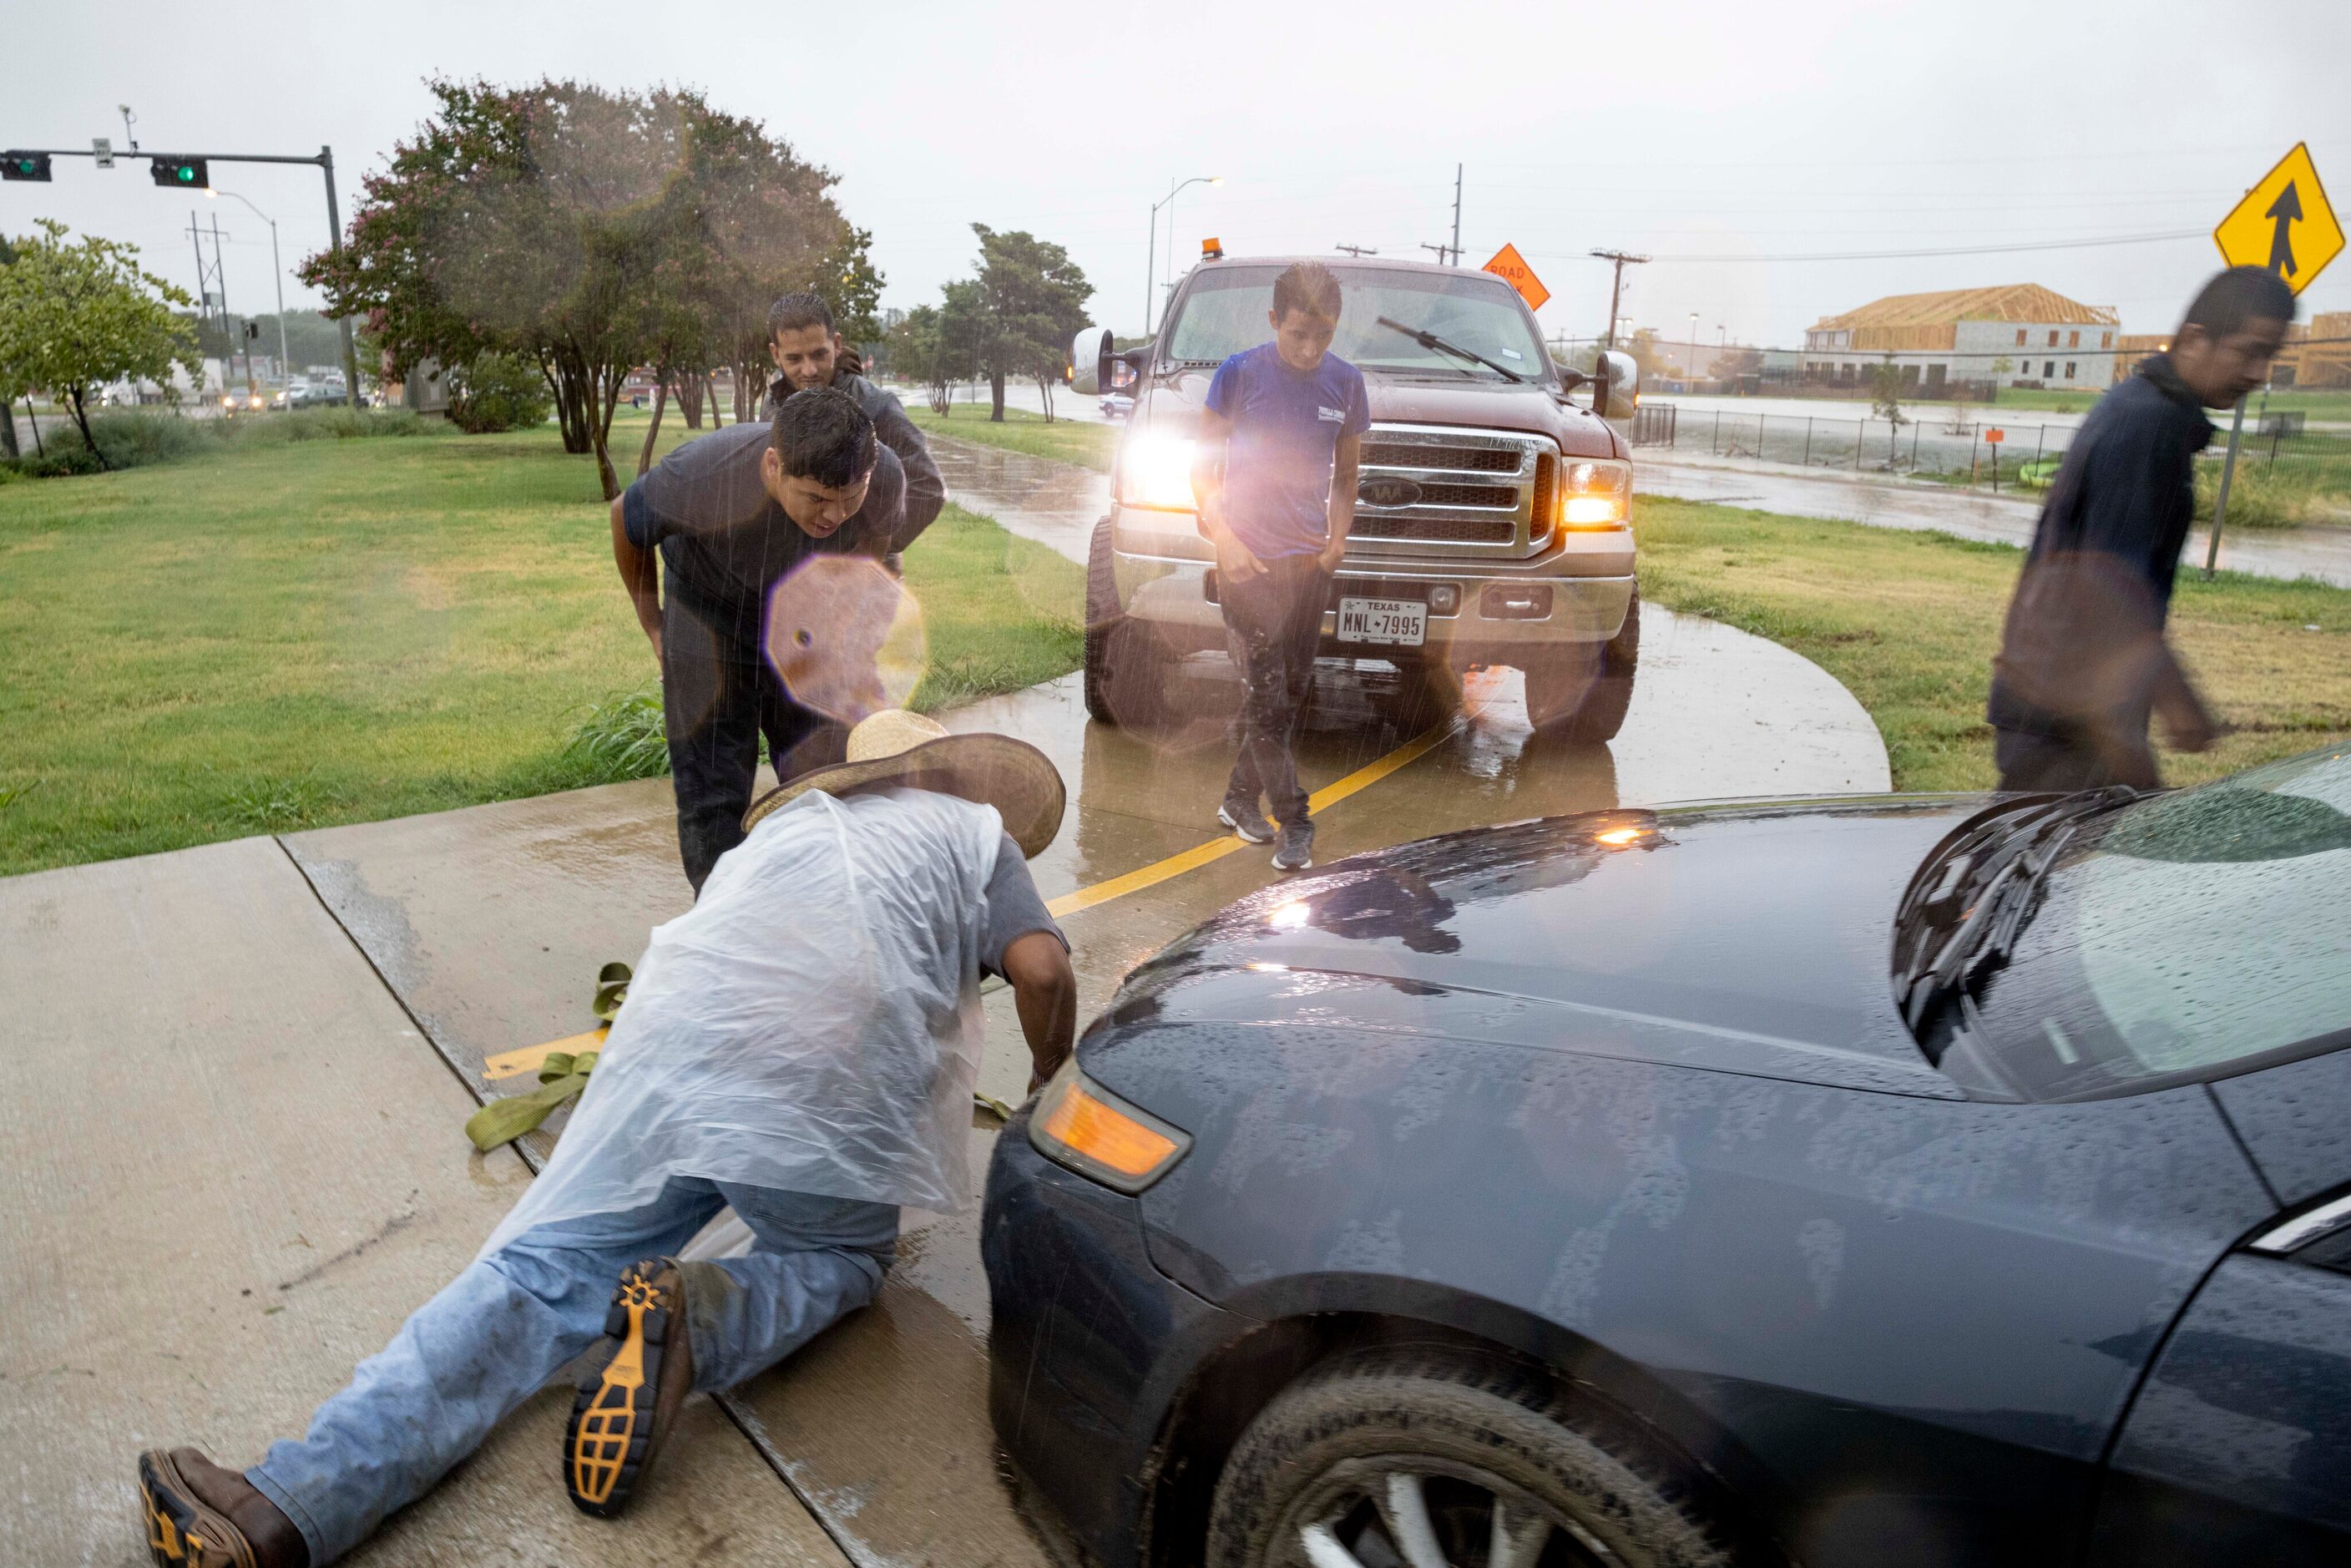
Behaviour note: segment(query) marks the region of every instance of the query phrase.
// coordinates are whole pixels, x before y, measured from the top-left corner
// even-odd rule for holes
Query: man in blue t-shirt
[[[1355,506],[1360,441],[1370,422],[1365,383],[1358,369],[1329,353],[1342,308],[1341,285],[1328,268],[1308,261],[1291,266],[1275,280],[1270,314],[1274,340],[1229,357],[1219,367],[1207,392],[1193,477],[1201,530],[1216,545],[1220,604],[1231,647],[1246,681],[1240,748],[1217,819],[1247,841],[1262,843],[1278,836],[1259,807],[1260,792],[1280,823],[1274,866],[1288,872],[1311,865],[1312,826],[1290,749],[1311,679],[1332,579],[1343,555]]]

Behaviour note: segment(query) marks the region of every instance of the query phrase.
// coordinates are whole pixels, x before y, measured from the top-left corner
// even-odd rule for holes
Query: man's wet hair
[[[853,397],[834,388],[820,388],[798,392],[779,404],[771,421],[771,442],[786,475],[811,480],[829,488],[845,487],[869,476],[876,460],[876,438],[873,423]]]
[[[2180,327],[2197,326],[2216,341],[2241,330],[2250,320],[2262,319],[2292,323],[2298,308],[2294,292],[2280,277],[2267,268],[2241,265],[2222,270],[2209,280],[2190,302]]]
[[[835,322],[826,300],[817,293],[802,291],[783,296],[771,305],[768,317],[768,333],[770,340],[784,332],[813,325],[821,327],[829,335],[836,331]]]
[[[1336,321],[1342,312],[1342,290],[1337,277],[1328,267],[1319,263],[1308,261],[1292,264],[1277,277],[1273,287],[1272,307],[1277,322],[1284,319],[1291,309],[1298,309],[1322,319]]]

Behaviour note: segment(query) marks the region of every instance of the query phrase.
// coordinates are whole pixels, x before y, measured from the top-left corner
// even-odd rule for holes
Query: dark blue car
[[[2351,1561],[2351,753],[2335,750],[2172,794],[1860,799],[1598,813],[1450,835],[1345,862],[1233,906],[1134,973],[1063,1071],[998,1143],[987,1198],[994,1422],[1015,1469],[1084,1549],[1105,1564],[1348,1565],[2268,1563]]]

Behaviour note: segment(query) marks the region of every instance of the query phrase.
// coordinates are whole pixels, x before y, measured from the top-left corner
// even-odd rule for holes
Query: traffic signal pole
[[[329,254],[340,254],[341,235],[331,148],[322,144],[319,154],[313,156],[202,153],[158,153],[135,151],[126,154],[107,154],[110,157],[141,156],[156,166],[204,165],[213,162],[289,165],[312,165],[320,168],[324,178],[330,232]],[[349,404],[355,409],[360,406],[355,345],[350,319],[338,318]],[[9,149],[8,155],[44,160],[58,156],[97,158],[101,155],[96,149]],[[35,178],[47,178],[47,167]]]

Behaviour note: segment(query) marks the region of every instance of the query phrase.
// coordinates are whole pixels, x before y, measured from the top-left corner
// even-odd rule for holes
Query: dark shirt
[[[2085,420],[2055,477],[2007,615],[1987,715],[1995,727],[2044,735],[2112,726],[2144,735],[2150,702],[2160,685],[2184,679],[2161,640],[2179,558],[2193,516],[2193,461],[2213,433],[2200,402],[2175,373],[2167,354],[2150,356],[2133,377],[2104,394]]]
[[[1276,343],[1268,342],[1228,357],[1217,367],[1206,396],[1206,406],[1232,423],[1225,456],[1224,508],[1228,527],[1250,552],[1265,559],[1317,553],[1328,540],[1328,500],[1337,444],[1343,435],[1360,435],[1370,425],[1367,390],[1359,370],[1327,351],[1315,371],[1301,372],[1281,361]]]
[[[934,521],[945,504],[944,479],[920,430],[906,414],[898,397],[860,375],[839,371],[831,385],[853,396],[875,425],[877,439],[898,456],[905,475],[904,516],[891,549],[903,550]],[[798,390],[780,374],[771,381],[760,417],[771,420],[779,403]]]
[[[858,512],[830,537],[817,539],[801,529],[768,493],[760,476],[762,455],[771,443],[770,426],[761,423],[735,425],[688,441],[629,486],[622,498],[624,533],[638,549],[660,549],[668,591],[711,617],[753,629],[773,585],[802,561],[817,554],[862,552],[879,558],[892,549],[904,516],[904,478],[897,458],[886,446],[879,448],[864,502]]]
[[[1067,950],[1068,943],[1037,889],[1017,841],[1008,833],[1001,835],[997,859],[984,895],[986,909],[982,928],[981,964],[988,972],[1002,975],[1004,950],[1020,936],[1039,930],[1052,935]]]

